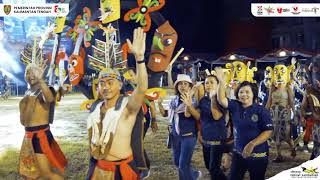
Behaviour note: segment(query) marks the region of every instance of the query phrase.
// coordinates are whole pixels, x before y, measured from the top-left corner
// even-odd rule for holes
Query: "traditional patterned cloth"
[[[116,161],[98,160],[97,165],[92,176],[91,180],[98,180],[102,179],[107,180],[139,180],[138,175],[134,169],[135,165],[132,154],[131,156],[124,160],[120,161]]]
[[[56,168],[63,173],[66,166],[67,165],[67,161],[64,155],[59,146],[53,138],[51,145],[45,132],[50,131],[48,124],[47,126],[27,127],[24,139],[22,145],[20,153],[19,168],[19,173],[24,176],[32,178],[36,178],[40,176],[39,168],[35,157],[34,144],[32,144],[32,139],[35,135],[39,139],[41,150],[47,157],[51,165]]]
[[[272,117],[274,129],[273,134],[273,139],[277,142],[275,143],[279,143],[284,140],[288,142],[291,138],[291,127],[290,122],[291,113],[290,109],[279,105],[273,105],[270,110]]]
[[[272,104],[270,110],[272,117],[273,124],[274,128],[273,134],[273,138],[276,142],[278,145],[281,141],[285,141],[289,142],[291,138],[291,111],[289,107],[289,95],[287,91],[287,89],[281,90],[278,89],[276,90],[270,94],[272,98]]]

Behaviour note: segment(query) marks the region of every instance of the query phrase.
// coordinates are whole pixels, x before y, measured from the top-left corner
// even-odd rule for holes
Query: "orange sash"
[[[110,171],[115,172],[116,170],[116,166],[119,165],[120,167],[120,173],[123,180],[138,180],[138,174],[130,167],[128,163],[129,163],[134,160],[132,154],[131,156],[124,160],[119,162],[108,161],[104,160],[98,160],[97,165],[97,167],[105,171]]]
[[[48,128],[35,131],[26,131],[26,134],[27,138],[33,139],[32,138],[36,133],[39,140],[41,149],[48,159],[51,165],[56,168],[63,173],[65,168],[67,164],[67,161],[64,155],[59,146],[54,139],[50,147],[45,131],[49,130],[49,126]]]

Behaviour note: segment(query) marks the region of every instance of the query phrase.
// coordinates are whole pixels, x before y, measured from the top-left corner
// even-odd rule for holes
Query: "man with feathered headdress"
[[[94,168],[89,173],[89,179],[121,179],[128,180],[139,179],[136,158],[133,142],[139,140],[132,138],[136,124],[137,116],[141,109],[144,98],[144,94],[148,87],[147,74],[144,58],[145,48],[145,43],[146,35],[141,28],[139,28],[134,30],[133,42],[127,41],[129,48],[134,55],[136,60],[137,74],[138,79],[136,88],[130,97],[121,96],[120,91],[123,85],[120,74],[117,70],[110,68],[105,68],[100,71],[98,79],[99,81],[98,89],[103,101],[98,104],[95,109],[90,115],[87,120],[87,126],[89,134],[90,148],[91,156],[95,159]]]
[[[20,152],[19,169],[20,174],[28,178],[36,179],[40,177],[48,179],[58,179],[56,180],[64,179],[61,173],[63,173],[67,162],[62,152],[54,139],[49,127],[49,123],[52,123],[54,109],[52,108],[55,103],[55,91],[48,87],[43,77],[46,67],[46,62],[43,60],[42,51],[38,49],[37,39],[35,41],[32,52],[32,58],[22,55],[22,60],[27,66],[25,72],[25,79],[28,84],[29,89],[26,91],[25,95],[19,104],[20,112],[20,122],[25,128],[25,135]],[[59,173],[53,172],[52,167],[57,168]]]

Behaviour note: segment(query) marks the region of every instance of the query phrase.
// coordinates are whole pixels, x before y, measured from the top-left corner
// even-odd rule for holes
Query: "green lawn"
[[[80,180],[85,178],[88,166],[88,158],[89,160],[88,154],[87,143],[85,142],[61,142],[63,143],[59,143],[68,160],[68,166],[66,170],[66,179],[69,179]],[[10,180],[17,179],[20,177],[17,172],[19,155],[19,150],[15,149],[8,149],[7,151],[0,156],[0,179],[6,179]]]
[[[150,130],[145,137],[145,147],[151,162],[151,174],[149,180],[174,180],[178,179],[176,169],[172,162],[172,157],[171,150],[166,148],[166,143],[167,131],[166,126],[167,122],[162,118],[158,116],[159,122],[159,130],[156,134],[152,134]],[[65,175],[66,179],[75,180],[83,180],[86,176],[88,165],[88,147],[87,140],[79,141],[62,141],[58,139],[58,141],[69,162]],[[17,149],[9,149],[0,156],[0,179],[11,180],[19,179],[19,176],[17,172],[19,153]],[[282,171],[300,164],[304,162],[309,158],[310,154],[299,152],[296,158],[293,161],[289,156],[288,146],[284,144],[283,149],[284,149],[283,154],[286,158],[286,162],[276,164],[269,161],[269,165],[267,170],[266,177],[270,177]],[[205,176],[203,179],[210,179],[208,172],[205,168],[204,165],[201,146],[197,144],[193,157],[192,163],[194,168],[201,170]],[[275,157],[274,146],[271,150],[270,160]]]

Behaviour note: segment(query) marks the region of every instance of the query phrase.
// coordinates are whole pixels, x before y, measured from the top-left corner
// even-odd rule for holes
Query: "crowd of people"
[[[307,125],[304,140],[305,146],[310,139],[313,134],[314,148],[311,159],[317,157],[320,152],[320,128],[317,122],[319,101],[317,105],[310,103],[310,98],[316,103],[315,96],[309,97],[306,93],[318,88],[318,65],[310,68],[315,86],[308,86],[304,72],[299,74],[301,69],[290,72],[286,66],[278,64],[271,71],[267,69],[265,78],[258,89],[257,84],[248,80],[241,81],[230,87],[226,71],[221,68],[216,68],[207,74],[204,83],[195,83],[187,74],[178,74],[173,86],[175,90],[175,96],[171,101],[167,109],[163,107],[163,96],[156,100],[144,95],[148,87],[148,76],[144,59],[146,35],[140,27],[134,30],[133,41],[127,40],[129,48],[136,60],[136,68],[129,69],[129,84],[125,85],[120,73],[116,69],[106,68],[100,71],[98,78],[98,88],[100,99],[92,106],[90,114],[87,120],[87,127],[89,138],[90,159],[87,179],[122,179],[127,180],[142,179],[149,176],[151,164],[143,145],[143,139],[150,126],[154,133],[158,129],[156,117],[156,101],[162,116],[168,117],[169,125],[168,147],[172,149],[173,163],[177,168],[180,180],[196,180],[202,176],[202,172],[193,168],[191,164],[193,152],[198,141],[202,144],[203,159],[212,179],[223,179],[240,180],[244,178],[244,174],[248,171],[251,179],[256,180],[265,179],[265,175],[268,165],[270,143],[274,142],[276,146],[277,157],[273,161],[279,163],[284,161],[281,151],[281,141],[287,142],[291,149],[291,156],[296,157],[296,144],[294,140],[301,136],[296,132],[300,123],[292,123],[296,120]],[[31,178],[63,179],[63,174],[67,161],[51,134],[49,125],[52,121],[53,108],[56,94],[53,89],[47,86],[42,76],[45,66],[41,64],[31,64],[26,67],[25,78],[30,87],[20,103],[20,120],[26,131],[21,153],[19,170],[22,175]],[[229,175],[224,172],[228,166],[222,161],[231,163]],[[295,106],[295,96],[298,100],[301,106]],[[122,94],[123,86],[126,86],[126,93]],[[60,172],[52,171],[53,167],[57,168]],[[295,77],[291,83],[289,77]]]
[[[10,95],[10,91],[11,89],[10,84],[10,80],[5,74],[4,76],[1,70],[0,71],[0,96],[4,99],[8,99],[8,98]]]

